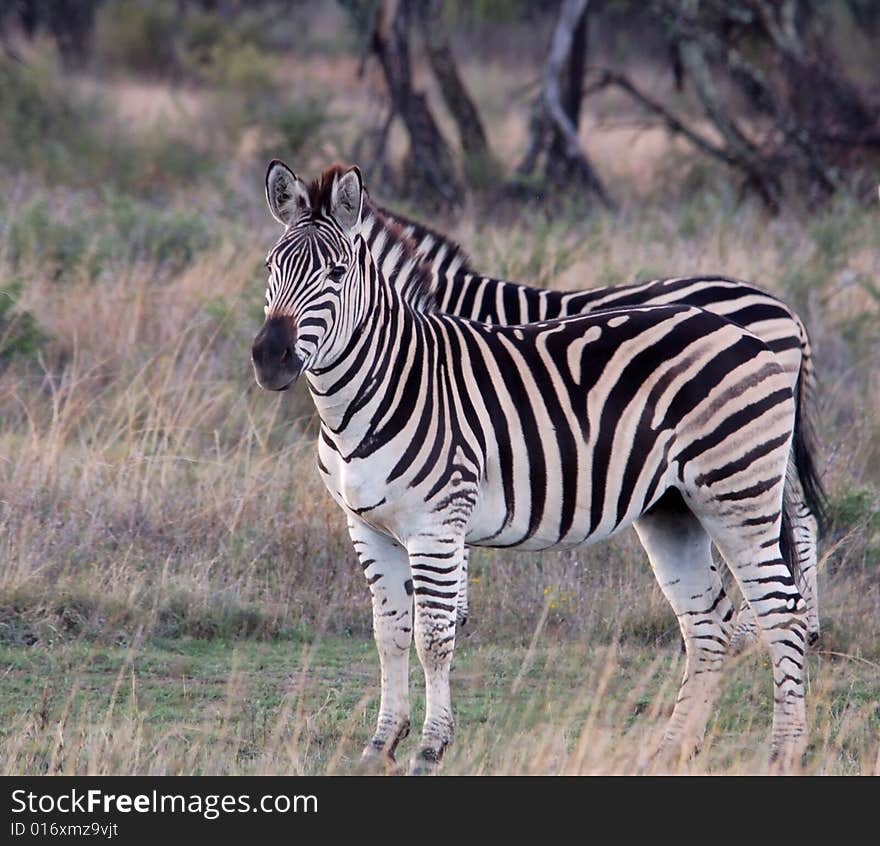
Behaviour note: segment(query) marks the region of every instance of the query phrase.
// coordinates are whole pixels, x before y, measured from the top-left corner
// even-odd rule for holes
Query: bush
[[[84,98],[66,86],[51,55],[37,55],[25,66],[0,56],[0,148],[4,151],[3,164],[15,170],[29,171],[57,187],[58,183],[84,188],[107,187],[148,197],[163,197],[215,170],[216,159],[198,148],[188,139],[161,128],[133,135],[127,128],[110,121],[102,101],[95,98]]]
[[[16,307],[16,301],[21,289],[20,282],[10,285],[5,285],[3,290],[0,290],[0,371],[14,357],[26,357],[34,355],[48,339],[31,313]]]
[[[834,549],[829,561],[828,569],[833,574],[845,571],[851,572],[854,568],[866,570],[880,576],[880,491],[873,484],[856,485],[851,483],[846,485],[830,499],[829,515],[832,536],[837,540],[847,538],[847,543],[839,549]]]
[[[227,33],[222,39],[211,47],[202,66],[202,71],[206,80],[217,87],[236,92],[249,97],[257,96],[269,90],[274,91],[275,84],[271,74],[270,60],[252,43],[243,42],[232,33]]]
[[[159,209],[129,196],[107,191],[98,207],[71,202],[60,212],[53,213],[47,197],[37,197],[16,214],[9,226],[9,256],[15,268],[31,262],[47,268],[56,280],[80,271],[94,280],[109,265],[148,259],[177,271],[214,242],[208,222],[204,217],[177,209]]]
[[[85,165],[87,169],[99,154],[98,141],[93,128],[96,112],[101,112],[96,103],[82,101],[59,84],[57,64],[53,56],[46,54],[34,56],[26,66],[0,54],[0,147],[3,151],[3,163],[10,168],[31,170],[51,177],[70,178]]]
[[[254,157],[260,160],[280,155],[295,156],[310,145],[316,145],[333,118],[325,103],[317,98],[290,100],[290,95],[273,77],[270,57],[251,42],[242,41],[234,32],[227,32],[221,39],[199,54],[192,54],[191,59],[200,78],[213,86],[213,106],[210,111],[216,122],[216,130],[223,136],[230,151],[238,151],[244,130],[257,130],[259,140],[254,152]]]
[[[100,7],[96,28],[95,49],[99,61],[109,67],[130,69],[137,72],[157,76],[165,76],[179,68],[176,41],[178,29],[178,14],[173,4],[164,0],[150,0],[144,3],[137,0],[118,0]]]
[[[286,105],[274,102],[270,110],[266,110],[260,122],[265,135],[265,141],[258,153],[258,158],[267,159],[280,156],[294,158],[311,146],[317,145],[327,126],[333,119],[331,114],[323,103],[315,99],[309,99]]]
[[[880,533],[880,493],[871,484],[861,486],[847,485],[830,500],[830,522],[836,532],[841,533],[851,529],[864,527],[867,535],[871,536]]]
[[[44,197],[37,197],[16,214],[9,225],[9,254],[15,268],[26,262],[33,262],[43,266],[50,266],[56,278],[84,265],[89,245],[89,238],[78,214],[69,211],[67,215],[60,217],[51,215],[48,199]]]
[[[107,197],[107,204],[96,219],[100,227],[99,248],[100,254],[127,262],[139,259],[150,259],[178,270],[189,263],[200,252],[208,248],[213,240],[206,219],[190,212],[177,209],[157,209],[138,202],[132,198],[118,195],[111,195]]]

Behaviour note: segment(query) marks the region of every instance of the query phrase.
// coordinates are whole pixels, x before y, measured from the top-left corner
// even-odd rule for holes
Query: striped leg
[[[686,667],[676,703],[655,762],[668,765],[690,756],[701,745],[710,708],[715,697],[730,637],[733,609],[712,559],[710,538],[696,517],[683,506],[655,509],[634,523],[640,540],[647,552],[654,572],[677,617],[686,648]]]
[[[715,541],[730,567],[755,616],[763,638],[769,650],[773,669],[774,693],[773,726],[771,740],[771,765],[778,770],[788,770],[798,760],[806,745],[806,727],[803,670],[807,631],[805,603],[782,557],[778,539],[772,532],[763,537],[749,537],[740,526],[715,536]]]
[[[790,477],[789,481],[795,494],[796,500],[792,507],[792,526],[796,554],[800,575],[799,588],[806,604],[807,643],[814,644],[820,636],[820,622],[818,608],[818,582],[817,549],[818,527],[816,519],[805,502],[800,492],[800,485]],[[744,651],[756,643],[759,637],[757,622],[745,599],[739,610],[735,621],[734,632],[731,642],[731,653],[736,654]]]
[[[376,731],[363,753],[364,763],[387,767],[392,765],[397,744],[408,735],[410,728],[410,712],[408,682],[408,661],[412,638],[412,583],[410,579],[409,559],[403,547],[388,537],[361,523],[351,520],[349,524],[349,532],[365,573],[372,597],[374,635],[380,658],[381,672],[381,697]]]
[[[468,588],[469,550],[465,548],[461,566],[458,597],[457,604],[457,623],[458,627],[465,627],[469,616]]]
[[[821,631],[818,607],[818,553],[817,548],[818,526],[817,520],[802,500],[796,504],[792,521],[795,547],[802,580],[801,591],[806,604],[806,619],[808,643],[813,644],[819,639]]]
[[[417,651],[425,674],[426,690],[426,710],[419,753],[412,762],[410,771],[415,774],[427,774],[435,771],[445,749],[453,739],[453,721],[449,684],[449,676],[455,639],[461,569],[465,551],[463,542],[449,538],[429,540],[421,537],[411,543],[410,550],[410,561],[415,599],[415,638]]]

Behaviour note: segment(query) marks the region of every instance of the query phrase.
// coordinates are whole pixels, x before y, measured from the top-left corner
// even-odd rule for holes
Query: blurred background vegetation
[[[367,595],[338,510],[324,493],[313,467],[314,419],[304,392],[272,397],[256,389],[248,360],[251,340],[262,319],[263,259],[278,233],[264,206],[265,162],[279,156],[307,179],[335,160],[358,163],[375,198],[453,235],[484,272],[542,286],[582,288],[662,275],[720,273],[746,278],[794,304],[811,331],[819,382],[816,402],[834,523],[823,548],[823,649],[880,663],[880,140],[880,4],[866,0],[544,0],[339,0],[14,0],[0,8],[0,649],[45,649],[53,661],[82,661],[82,644],[118,648],[147,641],[311,643],[319,632],[364,641],[371,627]],[[472,561],[472,648],[501,642],[526,649],[536,629],[553,642],[620,643],[675,659],[678,630],[636,543],[623,538],[597,548],[543,556],[476,552]],[[1,705],[6,768],[52,769],[55,723],[38,715],[71,704],[38,681],[42,669]],[[851,663],[826,683],[845,691]],[[341,737],[341,726],[309,728],[316,737]],[[843,693],[833,720],[852,712]],[[858,770],[858,751],[843,770]]]

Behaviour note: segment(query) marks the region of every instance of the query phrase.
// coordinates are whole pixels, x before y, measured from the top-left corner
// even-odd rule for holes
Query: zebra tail
[[[818,471],[816,458],[818,450],[818,443],[811,415],[813,398],[812,393],[812,370],[809,353],[805,352],[797,384],[794,434],[792,446],[799,480],[805,504],[816,519],[819,537],[823,537],[828,525],[828,499]]]
[[[785,496],[781,513],[780,548],[783,560],[795,584],[800,584],[800,567],[795,540],[791,515],[789,497]]]

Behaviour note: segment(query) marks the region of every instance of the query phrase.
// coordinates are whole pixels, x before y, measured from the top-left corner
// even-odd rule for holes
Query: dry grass
[[[276,232],[263,207],[257,172],[244,156],[223,182],[206,180],[162,198],[168,208],[206,222],[214,245],[175,265],[146,253],[103,261],[97,272],[85,261],[15,253],[12,223],[24,219],[31,193],[45,198],[56,221],[82,207],[87,258],[102,201],[24,177],[2,176],[7,224],[0,228],[0,290],[21,285],[17,308],[30,313],[48,338],[36,352],[0,361],[0,766],[4,773],[348,772],[368,735],[377,700],[377,663],[371,642],[368,598],[339,513],[321,487],[313,465],[314,420],[304,391],[271,397],[256,389],[248,360],[249,343],[261,320],[262,259]],[[615,218],[597,213],[502,222],[503,215],[472,207],[445,225],[471,252],[476,266],[516,279],[564,288],[614,283],[651,275],[720,271],[752,280],[796,303],[811,329],[821,375],[821,424],[836,519],[822,579],[823,642],[809,663],[810,750],[804,771],[877,773],[880,684],[880,477],[878,288],[880,249],[875,222],[853,205],[772,220],[739,198],[718,172],[700,170],[683,186],[683,154],[658,133],[590,123],[584,135],[625,208]],[[675,621],[632,537],[598,547],[559,555],[475,553],[471,573],[472,621],[459,642],[453,685],[459,729],[445,768],[450,773],[604,773],[641,771],[671,706],[682,668]],[[684,772],[761,772],[765,766],[770,710],[770,668],[760,654],[739,660],[732,669],[702,754],[679,767]],[[199,94],[120,80],[111,91],[128,106],[120,111],[152,132],[155,116],[184,103],[177,119],[198,121],[205,104]],[[511,94],[503,69],[491,68],[473,87],[508,122],[492,128],[515,150],[526,107],[504,109]],[[331,105],[348,116],[329,148],[345,150],[348,136],[376,110],[375,97],[351,86]],[[307,91],[318,93],[353,77],[351,62],[318,56],[300,66]],[[323,148],[295,163],[305,174],[325,163]]]

